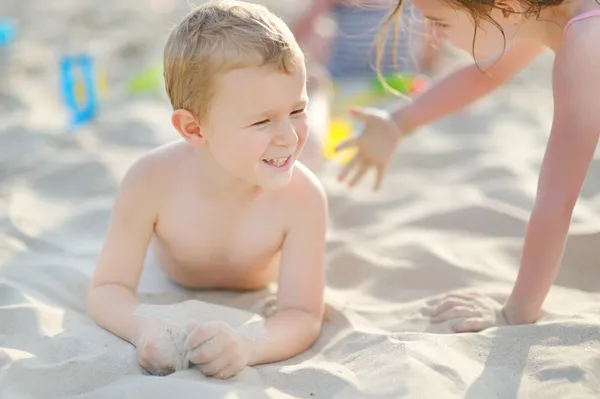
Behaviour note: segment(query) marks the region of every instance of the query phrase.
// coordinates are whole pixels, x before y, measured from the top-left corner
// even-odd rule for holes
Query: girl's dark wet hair
[[[493,8],[503,9],[497,5],[495,0],[442,0],[453,8],[466,11],[471,17],[475,25],[472,46],[472,54],[474,54],[474,50],[477,34],[477,29],[480,25],[481,21],[487,21],[497,27],[504,37],[504,32],[502,28],[490,15]],[[404,0],[398,0],[398,4],[393,9],[383,23],[378,35],[376,44],[377,52],[376,70],[380,80],[390,90],[394,91],[383,80],[380,67],[387,38],[387,33],[391,24],[393,24],[393,47],[394,51],[393,58],[397,58],[396,50],[399,33],[400,20],[404,4]],[[556,6],[562,4],[565,0],[518,0],[523,9],[521,13],[526,16],[534,16],[538,17],[542,10],[548,7]],[[600,4],[600,0],[595,1]]]

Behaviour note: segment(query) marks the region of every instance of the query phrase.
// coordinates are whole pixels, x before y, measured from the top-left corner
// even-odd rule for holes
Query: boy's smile
[[[267,158],[262,160],[265,164],[277,170],[285,170],[289,169],[289,168],[294,161],[293,157],[293,153],[285,157],[275,158]]]

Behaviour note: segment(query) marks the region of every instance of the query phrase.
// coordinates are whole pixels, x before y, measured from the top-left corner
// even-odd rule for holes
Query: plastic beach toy
[[[162,66],[157,65],[152,67],[151,67],[134,76],[129,80],[127,84],[129,93],[134,95],[139,94],[155,91],[159,87],[162,82],[163,76]]]
[[[14,25],[11,20],[5,19],[0,19],[0,47],[4,47],[9,45],[14,39],[16,35],[16,29]]]
[[[423,76],[410,74],[411,73],[397,73],[395,74],[384,75],[384,80],[388,86],[401,93],[406,94],[411,94],[420,92],[426,87],[427,81]],[[377,76],[372,81],[372,89],[378,93],[383,93],[387,90]]]
[[[350,137],[353,127],[350,121],[345,118],[336,118],[331,120],[328,135],[324,143],[323,150],[323,155],[328,161],[337,158],[338,154],[335,151],[335,147],[341,143],[341,142]],[[340,156],[340,162],[343,164],[347,163],[354,154],[356,150],[344,150]]]
[[[70,129],[73,130],[90,121],[94,118],[97,112],[98,104],[98,97],[95,73],[94,61],[88,54],[64,56],[60,61],[60,83],[64,102],[71,114]]]

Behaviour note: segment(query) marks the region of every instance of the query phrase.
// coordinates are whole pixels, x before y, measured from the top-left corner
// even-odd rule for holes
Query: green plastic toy
[[[129,93],[134,95],[146,93],[155,91],[159,88],[162,83],[163,79],[163,71],[161,65],[156,65],[145,70],[128,81],[128,89]]]
[[[394,74],[383,75],[383,77],[388,86],[397,91],[404,94],[412,94],[423,90],[426,85],[426,81],[423,77],[414,75],[409,73],[396,73]],[[376,93],[381,94],[389,93],[389,89],[385,87],[377,76],[372,79],[372,88]]]
[[[393,74],[383,75],[384,80],[390,87],[399,92],[404,94],[408,94],[412,86],[412,82],[413,78],[411,74],[403,73],[397,73]],[[375,76],[372,81],[372,88],[378,93],[384,93],[389,92],[388,88],[384,87],[383,83],[380,81],[379,77]]]

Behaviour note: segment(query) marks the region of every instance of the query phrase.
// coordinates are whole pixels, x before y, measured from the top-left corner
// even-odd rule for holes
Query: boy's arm
[[[324,281],[325,245],[328,213],[325,193],[317,180],[307,172],[301,173],[298,167],[295,172],[297,180],[289,207],[290,223],[288,233],[283,243],[280,271],[276,313],[264,321],[266,332],[265,338],[250,341],[249,365],[261,364],[283,360],[294,356],[309,348],[316,340],[320,332],[324,310]]]
[[[545,298],[555,278],[561,261],[573,211],[597,145],[600,132],[600,104],[597,98],[597,84],[600,80],[600,54],[597,50],[597,45],[592,39],[572,39],[571,47],[559,50],[555,61],[553,81],[554,91],[554,120],[540,174],[536,200],[527,229],[519,273],[512,293],[505,307],[505,314],[510,324],[521,324],[534,322],[538,317]],[[574,33],[578,27],[574,26],[569,33]]]
[[[117,194],[108,230],[91,283],[88,295],[88,311],[97,324],[116,335],[132,343],[137,339],[141,320],[133,315],[139,303],[135,295],[144,261],[156,218],[156,196],[153,189],[156,185],[156,181],[151,181],[152,174],[152,165],[147,159],[136,162],[128,171],[124,177]]]
[[[432,121],[452,113],[461,109],[495,89],[508,80],[530,63],[541,51],[543,47],[537,43],[526,41],[518,41],[506,50],[505,54],[498,61],[496,56],[478,65],[474,64],[464,67],[449,75],[419,95],[408,105],[404,104],[392,113],[392,117],[403,133],[409,132]]]

